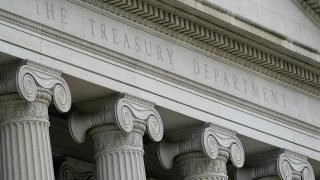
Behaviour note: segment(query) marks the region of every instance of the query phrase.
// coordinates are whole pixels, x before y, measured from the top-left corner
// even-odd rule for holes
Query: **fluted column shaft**
[[[0,180],[54,180],[53,166],[49,133],[49,128],[48,107],[51,99],[59,112],[67,112],[71,106],[71,94],[66,82],[61,77],[61,73],[48,67],[28,61],[22,61],[16,64],[10,64],[0,68]]]
[[[149,102],[140,98],[125,94],[117,95],[79,105],[77,110],[70,116],[69,123],[70,131],[73,138],[76,142],[81,143],[85,141],[87,135],[94,140],[95,157],[97,164],[97,176],[98,180],[146,180],[144,161],[143,156],[144,152],[143,147],[143,135],[146,130],[151,140],[157,142],[161,140],[163,136],[163,126],[160,116],[154,107],[154,103]]]
[[[23,99],[17,94],[15,93],[0,96],[0,110],[1,114],[0,131],[0,163],[1,168],[0,179],[7,180],[54,180],[53,166],[49,133],[48,108],[52,93],[46,89],[39,88],[36,97],[35,101],[30,102]]]
[[[119,129],[117,125],[111,124],[106,125],[93,128],[89,132],[89,136],[94,140],[95,150],[95,156],[97,164],[97,174],[98,180],[144,180],[146,179],[144,162],[143,157],[144,153],[143,146],[143,135],[146,129],[146,124],[144,121],[136,120],[134,123],[132,132],[127,133]]]

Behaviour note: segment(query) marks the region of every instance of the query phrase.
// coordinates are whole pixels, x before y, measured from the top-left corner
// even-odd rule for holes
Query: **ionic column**
[[[0,157],[0,179],[7,180],[54,180],[52,157],[49,133],[49,128],[48,107],[53,95],[54,102],[58,110],[62,112],[70,110],[71,100],[70,92],[66,83],[60,76],[60,73],[46,67],[29,62],[24,62],[18,65],[2,67],[0,70]]]
[[[248,157],[246,163],[246,167],[237,170],[236,175],[236,180],[250,180],[254,179],[261,180],[315,180],[314,172],[311,166],[307,160],[307,157],[285,149],[281,149],[259,154]]]
[[[212,124],[206,124],[202,126],[190,128],[167,134],[167,141],[161,141],[158,151],[158,155],[161,163],[164,168],[169,169],[171,168],[174,161],[176,162],[180,170],[183,180],[228,180],[226,165],[229,158],[230,158],[234,166],[238,168],[242,167],[244,163],[244,151],[241,143],[237,137],[235,132]]]
[[[94,145],[95,157],[97,164],[97,180],[146,180],[144,161],[143,156],[144,152],[143,147],[143,135],[146,130],[152,140],[156,142],[161,140],[163,135],[163,126],[160,116],[154,108],[154,104],[138,98],[125,94],[121,94],[121,95],[80,105],[78,109],[74,112],[70,118],[70,130],[74,140],[80,143],[84,142],[87,135],[94,140]]]

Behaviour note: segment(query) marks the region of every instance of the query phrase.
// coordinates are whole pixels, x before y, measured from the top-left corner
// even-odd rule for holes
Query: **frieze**
[[[85,19],[84,22],[87,28],[81,38],[88,41],[97,40],[97,45],[90,44],[89,49],[98,48],[100,55],[107,56],[103,53],[104,47],[108,47],[107,42],[110,45],[117,45],[115,51],[122,51],[126,48],[138,54],[128,54],[133,56],[137,55],[142,60],[146,57],[146,63],[153,63],[157,66],[173,72],[173,75],[167,72],[163,73],[158,69],[152,68],[135,61],[135,59],[130,59],[130,63],[125,64],[136,67],[139,63],[140,70],[147,66],[150,69],[143,70],[153,74],[158,72],[161,77],[168,78],[176,82],[187,82],[185,85],[189,87],[198,89],[202,92],[208,93],[213,91],[220,96],[224,96],[222,99],[226,97],[221,91],[239,98],[228,99],[228,101],[238,105],[246,104],[247,108],[261,113],[275,114],[272,112],[250,104],[248,101],[281,113],[270,116],[274,119],[275,115],[280,122],[287,118],[290,124],[296,126],[302,126],[302,128],[313,129],[314,127],[309,126],[303,122],[296,122],[302,119],[289,111],[294,112],[297,107],[287,107],[286,105],[296,105],[297,99],[286,99],[288,98],[297,97],[297,94],[287,94],[287,88],[280,87],[284,90],[279,92],[278,86],[274,84],[269,85],[269,82],[260,84],[260,79],[249,80],[245,77],[241,77],[242,71],[238,71],[229,66],[219,62],[212,63],[210,57],[207,61],[205,56],[190,58],[187,63],[189,68],[187,72],[179,73],[181,65],[177,64],[177,59],[187,59],[179,56],[174,52],[180,52],[179,47],[175,50],[176,45],[161,41],[151,41],[146,39],[142,40],[142,36],[130,36],[129,25],[123,28],[109,27],[105,24],[113,24],[100,22],[84,15]],[[34,6],[36,19],[40,21],[46,20],[45,25],[62,28],[67,33],[72,33],[69,27],[72,18],[68,11],[69,5],[61,6],[59,2],[55,1],[51,4],[46,1],[36,1]],[[306,111],[303,120],[308,117],[307,122],[312,122],[312,119],[317,119],[317,113],[312,110],[317,108],[316,101],[310,100],[309,103],[311,108]],[[201,83],[199,84],[175,77],[176,72],[186,78],[191,78]],[[69,40],[73,40],[78,42],[82,40],[66,35],[68,34],[62,34],[57,31],[56,36],[62,35]],[[41,28],[42,33],[55,32],[49,28],[47,32],[44,30],[47,28]],[[77,43],[77,46],[86,44],[84,40],[82,43]],[[149,57],[151,49],[148,47],[153,47],[152,51],[153,55]],[[89,12],[89,15],[96,16],[95,12]],[[143,51],[137,47],[145,46]],[[258,71],[258,67],[249,65]],[[139,43],[135,42],[136,37],[138,37]],[[264,72],[272,74],[269,70]],[[209,88],[202,85],[208,84]],[[224,53],[223,57],[229,57]],[[143,38],[149,37],[144,34]],[[125,33],[120,31],[126,29]],[[94,8],[93,11],[100,11]],[[110,51],[111,55],[116,55]],[[104,12],[107,16],[111,15]],[[314,133],[318,130],[312,130]],[[151,34],[151,39],[154,38]],[[165,50],[170,48],[170,51]],[[193,57],[187,54],[186,56]],[[164,58],[165,54],[167,58]],[[234,74],[229,72],[235,72]],[[240,100],[245,99],[246,101]]]
[[[276,72],[285,76],[315,87],[319,87],[319,75],[292,64],[285,60],[264,52],[259,49],[252,47],[247,44],[231,38],[223,34],[198,24],[198,23],[192,21],[149,3],[139,0],[130,1],[126,0],[116,1],[106,0],[108,1],[94,0],[68,0],[76,3],[80,1],[84,3],[112,13],[156,30],[186,42],[210,52],[221,56],[223,53],[227,60],[228,59],[234,62],[239,61],[240,64],[249,68],[252,68],[261,73],[268,74],[270,70]],[[268,68],[267,72],[264,72],[263,67]],[[220,54],[216,49],[224,51]],[[277,78],[275,75],[273,78]],[[252,62],[252,65],[249,62]]]

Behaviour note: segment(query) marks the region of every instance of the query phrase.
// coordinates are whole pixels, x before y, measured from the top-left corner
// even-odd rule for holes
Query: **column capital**
[[[77,109],[70,117],[69,124],[69,128],[74,140],[80,143],[85,141],[87,134],[93,139],[96,163],[97,167],[97,180],[145,180],[146,178],[143,157],[144,152],[143,147],[143,136],[146,129],[151,139],[156,142],[161,140],[163,136],[163,125],[160,116],[154,107],[154,103],[126,94],[119,94],[103,99],[97,100],[79,105]]]
[[[218,151],[221,149],[229,151],[230,155],[230,159],[235,167],[239,168],[243,166],[245,157],[244,150],[240,141],[236,136],[236,132],[210,123],[208,123],[203,125],[195,127],[185,129],[174,132],[167,135],[167,141],[162,141],[159,147],[158,151],[158,155],[161,163],[164,168],[171,169],[173,161],[177,156],[187,153],[197,152],[201,152],[205,154],[208,158],[212,159],[216,159],[220,152],[225,152],[223,151]]]
[[[298,179],[307,180],[315,180],[314,172],[310,164],[307,160],[308,159],[306,156],[299,154],[295,152],[284,149],[276,150],[256,155],[250,156],[247,159],[246,163],[247,167],[241,169],[237,169],[236,176],[236,180],[247,180],[263,178],[270,177],[279,177],[284,180]]]
[[[79,143],[83,143],[86,139],[87,131],[91,128],[109,124],[116,124],[118,128],[125,132],[131,132],[133,129],[134,120],[136,119],[145,121],[147,126],[147,131],[150,137],[153,141],[157,142],[161,140],[163,136],[163,126],[162,121],[160,116],[154,107],[155,104],[137,97],[132,96],[128,94],[123,93],[115,96],[111,96],[107,98],[86,103],[80,104],[75,112],[71,115],[69,123],[70,131],[72,136],[75,141]]]
[[[67,84],[61,76],[61,72],[39,64],[28,61],[23,61],[19,63],[11,65],[4,66],[0,68],[0,95],[12,93],[19,93],[20,97],[30,102],[35,100],[39,88],[43,88],[48,90],[52,92],[53,96],[54,103],[57,109],[61,112],[66,112],[70,110],[71,104],[71,94]]]
[[[61,73],[50,68],[34,63],[27,61],[22,61],[21,63],[0,67],[0,133],[0,150],[2,154],[0,161],[3,166],[0,171],[0,179],[13,180],[54,180],[54,174],[51,149],[49,131],[50,122],[49,124],[48,108],[52,99],[54,99],[54,103],[58,110],[62,112],[69,111],[71,104],[71,97],[69,89],[66,83],[61,77]]]

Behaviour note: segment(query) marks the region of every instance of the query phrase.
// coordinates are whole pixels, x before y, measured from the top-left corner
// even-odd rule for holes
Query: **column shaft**
[[[29,102],[25,100],[22,100],[18,94],[14,94],[4,95],[0,97],[1,120],[0,127],[0,162],[1,168],[0,179],[7,180],[54,180],[54,176],[52,158],[49,134],[48,107],[49,103],[51,100],[51,92],[43,89],[38,90],[36,101]]]
[[[100,180],[104,179],[109,180],[136,180],[145,179],[145,171],[143,162],[143,153],[141,152],[136,151],[132,151],[126,150],[128,151],[116,151],[103,154],[97,157],[98,179]]]
[[[94,128],[89,131],[89,135],[93,138],[95,146],[95,156],[97,164],[97,174],[98,180],[146,180],[144,161],[143,157],[144,153],[143,148],[143,134],[146,128],[146,125],[144,121],[135,121],[133,130],[129,133],[121,131],[116,125],[112,124],[101,126]]]
[[[81,143],[85,141],[87,134],[94,142],[95,157],[97,164],[97,168],[98,180],[145,180],[146,178],[144,162],[143,156],[144,152],[143,147],[143,136],[146,129],[150,138],[150,139],[156,142],[160,141],[163,136],[163,126],[160,116],[154,107],[154,103],[126,94],[116,95],[79,105],[77,110],[70,116],[69,123],[71,134],[75,141]]]

